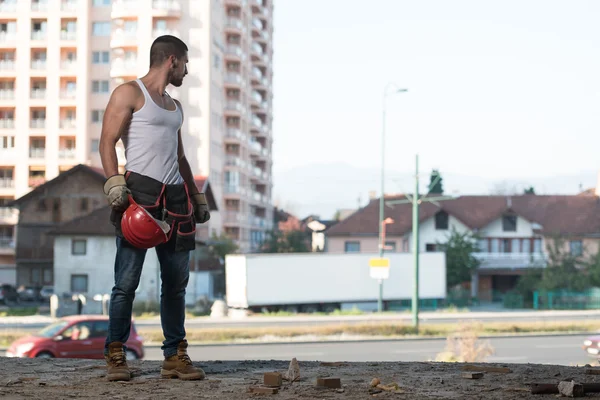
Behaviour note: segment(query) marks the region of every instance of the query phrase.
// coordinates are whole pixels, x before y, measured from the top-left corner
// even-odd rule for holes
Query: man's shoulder
[[[120,94],[129,94],[136,95],[143,94],[141,90],[141,89],[136,81],[129,81],[121,84],[116,87],[114,91]]]

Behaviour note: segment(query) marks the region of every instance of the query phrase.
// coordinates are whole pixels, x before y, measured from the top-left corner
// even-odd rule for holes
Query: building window
[[[87,293],[88,289],[88,275],[86,274],[75,274],[71,275],[71,292],[74,293]]]
[[[385,246],[385,251],[390,252],[396,252],[396,242],[392,241],[386,241]]]
[[[72,240],[72,255],[84,255],[86,254],[87,246],[87,241],[82,239],[75,239],[77,240]]]
[[[349,253],[350,252],[360,252],[360,242],[354,241],[346,241],[345,244],[345,252]]]
[[[96,7],[103,7],[110,6],[112,0],[93,0],[93,6]]]
[[[480,239],[478,242],[478,248],[479,252],[483,252],[485,253],[489,252],[489,244],[487,239]]]
[[[438,245],[429,243],[427,244],[426,245],[426,252],[436,252],[437,250],[437,246]]]
[[[92,124],[93,123],[102,123],[104,115],[104,110],[92,110],[91,115]]]
[[[92,139],[91,142],[91,152],[94,153],[98,153],[99,151],[99,139]]]
[[[517,229],[517,216],[515,215],[504,215],[502,220],[503,226],[503,231],[508,232],[515,232]]]
[[[110,36],[111,32],[111,23],[109,22],[96,22],[92,23],[92,35],[95,36]]]
[[[94,51],[92,54],[92,60],[93,64],[108,64],[110,61],[110,56],[108,51]]]
[[[1,136],[0,139],[0,149],[13,149],[15,146],[15,137],[13,136]]]
[[[109,91],[109,81],[107,80],[93,80],[92,83],[92,92],[95,93],[108,93]]]
[[[443,211],[441,211],[436,214],[435,215],[435,226],[436,230],[447,230],[448,228],[448,220],[449,218],[447,213]]]
[[[576,257],[584,255],[583,254],[583,248],[582,241],[580,240],[574,240],[570,241],[570,251],[571,255]]]

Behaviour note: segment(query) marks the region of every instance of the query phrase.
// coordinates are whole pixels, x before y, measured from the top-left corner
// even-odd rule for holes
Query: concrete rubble
[[[363,399],[367,398],[430,399],[500,399],[504,400],[529,399],[555,399],[559,396],[580,397],[600,397],[600,376],[586,367],[525,364],[474,364],[423,362],[376,362],[356,363],[352,362],[324,363],[313,361],[221,361],[194,362],[206,371],[208,378],[200,382],[160,379],[160,361],[130,361],[134,374],[133,380],[126,382],[108,382],[105,377],[106,372],[104,360],[62,359],[22,359],[0,358],[0,399],[37,399],[41,400],[70,398],[87,399],[105,398],[126,399],[143,399],[188,398],[192,392],[196,398],[211,399],[249,399],[258,396],[281,399]],[[479,379],[464,379],[464,373],[476,374]]]

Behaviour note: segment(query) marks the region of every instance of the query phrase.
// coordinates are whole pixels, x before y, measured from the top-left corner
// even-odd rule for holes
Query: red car
[[[12,343],[6,352],[6,357],[13,357],[34,358],[38,357],[51,358],[71,358],[104,359],[104,345],[108,328],[108,316],[98,315],[76,315],[62,318],[32,335],[20,339]],[[130,337],[126,344],[127,348],[127,360],[142,359],[144,355],[143,339],[137,334],[135,326],[132,321]]]

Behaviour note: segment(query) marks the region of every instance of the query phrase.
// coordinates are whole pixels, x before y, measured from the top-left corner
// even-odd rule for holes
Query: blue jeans
[[[176,354],[178,344],[185,339],[186,332],[184,327],[185,317],[185,297],[189,276],[189,267],[190,251],[175,252],[172,239],[170,242],[155,247],[160,266],[161,286],[160,309],[162,330],[165,338],[162,348],[164,356],[168,357]],[[116,240],[117,249],[114,270],[115,285],[112,289],[109,307],[109,324],[104,353],[108,355],[108,345],[113,342],[120,342],[125,345],[129,337],[131,330],[132,307],[136,291],[138,287],[147,250],[135,248],[125,240],[118,236]]]

